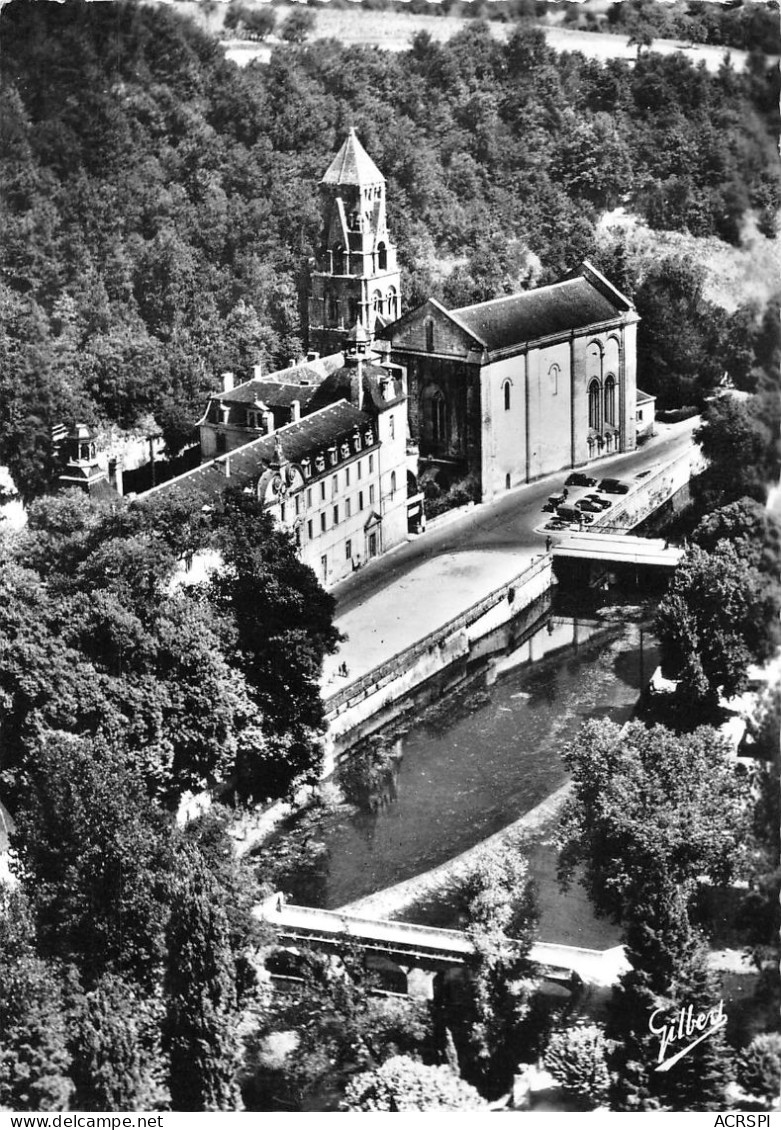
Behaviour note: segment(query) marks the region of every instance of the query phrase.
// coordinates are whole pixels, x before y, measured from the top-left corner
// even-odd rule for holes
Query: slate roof
[[[213,398],[229,403],[252,403],[256,399],[260,399],[269,405],[288,406],[293,399],[301,399],[307,387],[317,385],[325,378],[344,364],[344,355],[340,352],[324,356],[313,361],[305,361],[259,378],[252,378],[236,386],[229,392],[214,392]],[[286,389],[289,385],[292,391],[288,394],[284,391],[274,394],[274,389]],[[264,389],[266,396],[258,395],[258,389]],[[276,396],[273,400],[266,398]]]
[[[385,179],[357,138],[354,128],[351,128],[347,138],[321,180],[321,184],[361,186],[385,183]]]
[[[356,427],[374,426],[373,417],[341,400],[292,424],[287,424],[270,435],[261,437],[138,496],[140,501],[162,493],[179,500],[200,504],[214,503],[230,486],[243,487],[255,481],[267,468],[274,458],[277,441],[285,458],[295,464],[307,456],[312,457],[351,436]],[[230,476],[225,475],[226,460],[229,464]],[[330,465],[324,473],[333,473]],[[320,476],[313,473],[313,482]]]
[[[303,412],[317,390],[317,384],[306,385],[283,383],[267,380],[252,380],[227,393],[219,394],[218,399],[225,404],[252,404],[260,402],[270,407],[280,407],[289,408],[293,400],[298,400]]]
[[[483,303],[448,311],[465,327],[484,344],[489,352],[505,349],[526,341],[536,340],[571,330],[618,319],[626,312],[626,307],[613,302],[586,278],[578,277],[573,279]]]
[[[364,405],[373,407],[375,411],[381,412],[405,399],[402,380],[397,371],[390,370],[394,383],[394,396],[387,401],[381,392],[379,385],[389,377],[389,370],[369,361],[363,361],[361,365]],[[352,380],[356,365],[352,363],[343,366],[324,380],[316,390],[310,405],[310,411],[342,399],[351,400]]]
[[[636,404],[642,404],[651,401],[656,400],[656,397],[637,389],[636,392]]]

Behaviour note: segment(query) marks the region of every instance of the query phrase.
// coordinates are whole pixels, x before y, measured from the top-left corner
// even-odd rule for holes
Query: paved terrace
[[[337,599],[336,625],[347,637],[335,655],[326,657],[321,683],[323,696],[326,701],[368,673],[467,611],[473,605],[514,578],[545,553],[547,532],[542,527],[547,516],[541,509],[549,494],[561,490],[569,471],[564,470],[537,482],[519,487],[495,501],[443,519],[404,546],[368,564],[332,591]],[[586,468],[588,474],[598,478],[610,476],[639,484],[660,467],[693,447],[691,435],[700,418],[672,425],[658,425],[658,434],[634,453],[608,457]],[[551,532],[554,546],[569,532]],[[571,502],[589,490],[570,490]],[[347,678],[338,673],[342,662],[347,664]]]

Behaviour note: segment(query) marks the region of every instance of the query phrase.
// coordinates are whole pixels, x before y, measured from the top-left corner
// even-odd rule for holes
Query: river
[[[574,619],[547,613],[522,645],[509,652],[495,652],[467,671],[453,671],[461,686],[449,691],[433,690],[436,701],[419,707],[402,729],[390,727],[383,737],[398,755],[395,770],[380,793],[378,806],[371,812],[340,805],[322,820],[316,835],[325,848],[320,869],[289,889],[295,901],[334,908],[433,868],[475,845],[533,808],[563,784],[567,775],[559,753],[587,718],[602,717],[621,723],[630,718],[642,687],[657,662],[656,642],[647,630],[627,619],[626,610],[614,607],[605,618]]]

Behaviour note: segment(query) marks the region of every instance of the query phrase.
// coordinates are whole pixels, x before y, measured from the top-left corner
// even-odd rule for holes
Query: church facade
[[[423,466],[443,469],[449,479],[468,474],[476,481],[481,499],[489,500],[505,490],[566,468],[580,467],[610,453],[630,451],[636,446],[636,326],[639,319],[633,304],[587,261],[579,270],[557,284],[450,311],[433,298],[378,332],[393,361],[407,370],[410,435],[418,444]]]

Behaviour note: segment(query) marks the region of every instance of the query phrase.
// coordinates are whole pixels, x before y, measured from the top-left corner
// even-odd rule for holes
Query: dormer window
[[[325,456],[321,453],[316,456],[315,463],[316,468],[318,472],[324,471],[325,467]]]
[[[329,462],[331,466],[336,465],[338,459],[338,455],[336,446],[335,445],[328,448]]]
[[[310,459],[307,457],[301,461],[301,467],[303,475],[306,480],[310,479],[312,474],[311,463]]]
[[[365,433],[365,441],[368,447],[374,443],[374,438],[372,429],[368,428]]]
[[[348,442],[344,441],[340,447],[341,458],[345,459],[349,458],[350,454],[350,450]]]
[[[353,441],[354,449],[356,453],[362,451],[362,440],[360,434],[356,431],[353,436]]]

